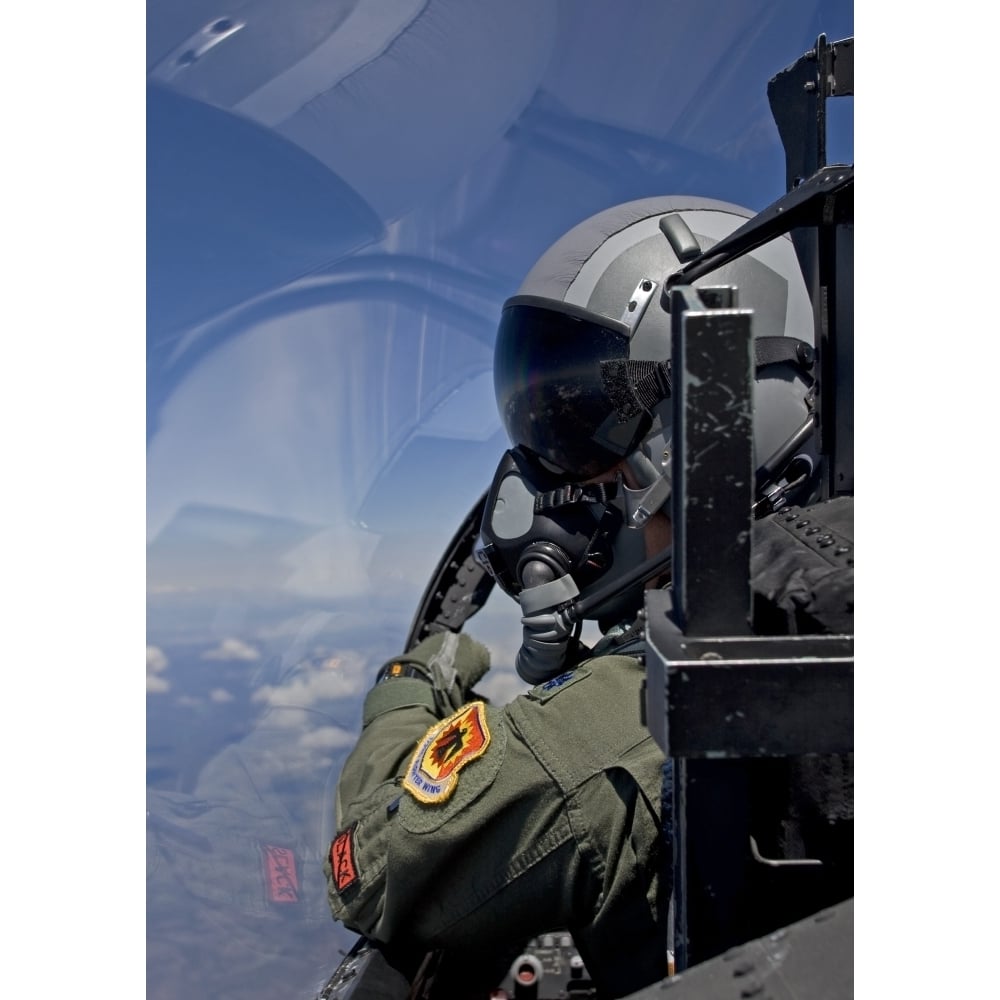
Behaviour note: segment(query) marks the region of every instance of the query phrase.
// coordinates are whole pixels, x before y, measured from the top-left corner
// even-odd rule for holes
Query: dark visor
[[[495,345],[494,368],[495,390],[501,419],[513,444],[525,447],[576,479],[587,479],[609,470],[633,450],[650,426],[651,420],[644,412],[623,420],[606,391],[601,363],[628,359],[629,339],[627,327],[565,303],[529,296],[516,296],[505,303]]]

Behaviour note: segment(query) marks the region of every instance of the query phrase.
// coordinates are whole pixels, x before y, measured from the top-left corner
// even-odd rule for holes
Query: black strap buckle
[[[402,660],[392,660],[383,665],[377,673],[375,683],[376,685],[385,681],[402,677],[414,677],[431,682],[424,668],[412,661]]]

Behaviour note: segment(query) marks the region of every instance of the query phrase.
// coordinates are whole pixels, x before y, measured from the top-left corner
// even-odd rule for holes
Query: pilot
[[[625,996],[667,975],[667,915],[671,895],[669,825],[661,806],[669,769],[642,719],[644,668],[641,610],[645,587],[669,584],[671,419],[670,318],[662,286],[692,245],[703,250],[740,226],[753,213],[718,201],[662,197],[617,205],[575,226],[543,255],[502,309],[493,361],[499,414],[511,441],[490,488],[480,539],[479,557],[506,593],[520,603],[524,631],[516,669],[534,687],[505,705],[494,705],[473,690],[489,669],[489,651],[465,633],[438,632],[383,666],[364,704],[362,733],[342,771],[336,796],[336,830],[325,866],[334,918],[373,941],[412,980],[426,955],[438,955],[436,996],[485,996],[499,983],[529,938],[567,928],[601,996]],[[813,398],[812,312],[790,242],[783,238],[712,274],[711,284],[737,284],[741,306],[753,307],[756,360],[754,432],[762,500],[769,508],[816,499],[816,453],[811,437]],[[574,604],[599,624],[603,637],[589,650],[565,609]]]

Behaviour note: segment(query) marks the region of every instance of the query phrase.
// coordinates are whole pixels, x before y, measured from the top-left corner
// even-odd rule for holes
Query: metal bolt
[[[642,291],[650,291],[652,288],[652,282],[648,279],[644,279],[641,284]]]
[[[804,88],[807,93],[811,93],[817,91],[817,85],[815,82],[809,81],[805,83]]]

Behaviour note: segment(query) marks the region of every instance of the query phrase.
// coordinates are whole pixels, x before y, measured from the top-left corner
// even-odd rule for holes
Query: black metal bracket
[[[672,800],[664,805],[673,819],[674,957],[680,972],[758,934],[770,917],[792,912],[806,900],[825,905],[831,887],[811,870],[761,864],[751,836],[761,781],[772,773],[754,761],[811,754],[845,754],[853,750],[853,635],[759,636],[753,634],[749,563],[752,533],[753,471],[753,344],[751,311],[734,309],[735,291],[676,285],[671,291],[674,429],[672,462],[673,578],[671,591],[650,591],[646,597],[646,717],[652,734],[673,764]],[[768,911],[757,897],[766,892],[791,900]]]
[[[786,155],[786,189],[792,190],[826,164],[826,100],[832,97],[854,95],[854,37],[828,44],[825,34],[820,34],[814,48],[769,81],[767,92],[770,105]]]
[[[845,753],[853,751],[853,635],[706,637],[685,636],[674,623],[669,592],[655,591],[646,597],[648,653],[647,665],[657,662],[659,670],[647,672],[648,723],[656,741],[672,757],[711,759],[786,756],[810,753]]]
[[[813,304],[817,351],[823,367],[822,392],[817,402],[821,450],[826,457],[825,492],[828,497],[853,494],[853,167],[849,186],[841,192],[833,192],[823,205],[820,217],[791,233]],[[791,194],[827,168],[826,102],[829,98],[854,95],[854,37],[829,44],[821,33],[814,48],[777,75],[768,84],[768,99],[786,156],[786,188]]]

